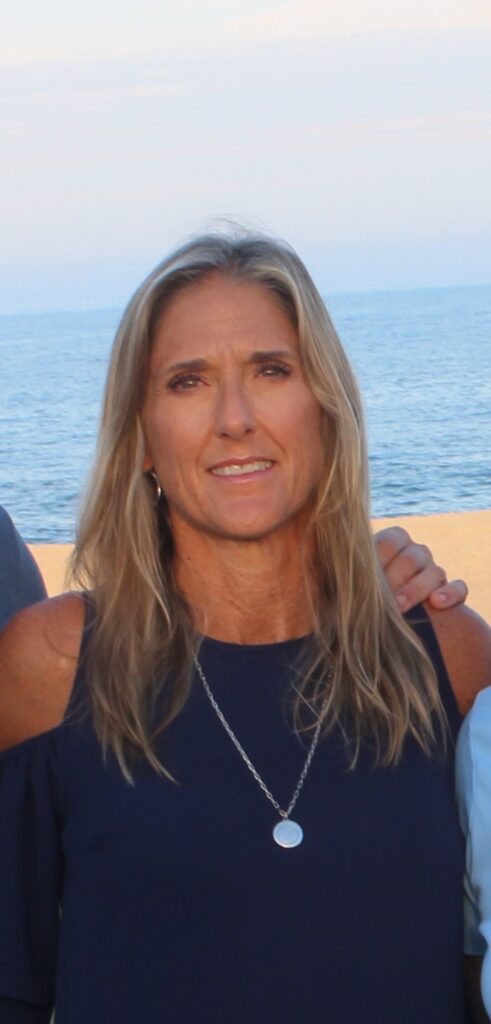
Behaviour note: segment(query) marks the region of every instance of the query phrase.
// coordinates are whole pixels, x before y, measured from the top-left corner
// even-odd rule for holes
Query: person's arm
[[[426,546],[413,542],[407,531],[395,525],[380,531],[374,535],[377,552],[389,586],[401,611],[406,612],[416,605],[428,600],[432,608],[445,610],[465,602],[468,592],[465,582],[461,580],[447,581],[445,570],[434,562],[431,552]]]
[[[50,1024],[54,1000],[63,862],[58,786],[54,782],[58,771],[57,752],[50,733],[63,719],[73,683],[84,620],[84,602],[76,595],[65,596],[35,604],[18,613],[0,633],[0,1024]],[[23,742],[37,736],[37,743]]]
[[[479,692],[491,685],[491,627],[475,612],[466,606],[461,605],[444,611],[437,611],[427,602],[425,606],[434,628],[461,715],[466,715],[471,708]]]
[[[36,562],[19,534],[5,509],[0,506],[0,629],[4,627],[13,615],[26,606],[46,598],[46,589]]]
[[[54,728],[62,721],[70,696],[77,665],[85,614],[85,604],[81,596],[74,593],[64,595],[31,605],[17,614],[0,634],[0,752],[21,743],[25,740]]]

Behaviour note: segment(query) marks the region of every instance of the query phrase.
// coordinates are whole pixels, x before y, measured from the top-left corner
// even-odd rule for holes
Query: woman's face
[[[322,468],[321,410],[303,377],[296,331],[279,300],[262,285],[214,273],[202,281],[187,287],[172,299],[157,327],[150,362],[143,416],[146,443],[145,470],[154,469],[167,500],[173,533],[178,538],[180,525],[217,537],[233,540],[258,540],[279,531],[293,528],[297,532],[314,497]]]

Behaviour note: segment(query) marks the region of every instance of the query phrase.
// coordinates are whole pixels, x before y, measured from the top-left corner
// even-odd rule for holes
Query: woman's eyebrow
[[[252,364],[257,363],[263,363],[280,358],[298,359],[298,355],[293,350],[276,349],[274,350],[258,350],[251,353],[247,358],[247,362]],[[196,358],[194,359],[176,362],[165,369],[166,374],[181,370],[196,371],[202,371],[210,368],[210,364],[205,358]]]
[[[285,350],[258,350],[250,354],[248,362],[253,363],[263,363],[280,358],[297,359],[298,357],[297,353],[290,349]]]
[[[174,372],[178,370],[202,371],[208,368],[210,364],[204,358],[196,358],[191,360],[181,361],[173,364],[165,369],[165,372]]]

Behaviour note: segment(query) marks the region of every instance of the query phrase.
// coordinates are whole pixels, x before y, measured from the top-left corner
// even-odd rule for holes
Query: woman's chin
[[[216,537],[221,537],[225,540],[231,540],[247,542],[257,542],[263,539],[270,539],[276,535],[284,537],[293,524],[292,519],[283,515],[258,515],[247,517],[243,516],[229,519],[224,519],[222,523],[218,523],[212,531]]]

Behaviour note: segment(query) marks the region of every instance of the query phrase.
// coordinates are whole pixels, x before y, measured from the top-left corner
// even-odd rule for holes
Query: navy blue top
[[[293,815],[305,831],[303,844],[285,851],[274,843],[271,831],[278,818],[218,720],[198,680],[187,705],[160,742],[159,752],[179,784],[161,779],[143,763],[131,788],[110,756],[106,767],[90,724],[69,715],[63,724],[1,755],[0,890],[0,1021],[4,1024],[47,1024],[55,1003],[57,1024],[301,1024],[464,1024],[462,972],[462,895],[463,845],[453,801],[451,742],[447,759],[426,757],[409,738],[397,767],[375,768],[369,749],[362,749],[356,769],[349,772],[343,739],[336,731],[320,743]],[[305,758],[305,748],[287,724],[291,669],[303,641],[247,647],[207,640],[199,655],[213,692],[250,758],[282,806],[287,806]],[[431,627],[420,608],[418,631],[428,646],[440,677],[441,693],[454,732],[460,719]],[[84,692],[83,671],[79,670],[75,693]]]

